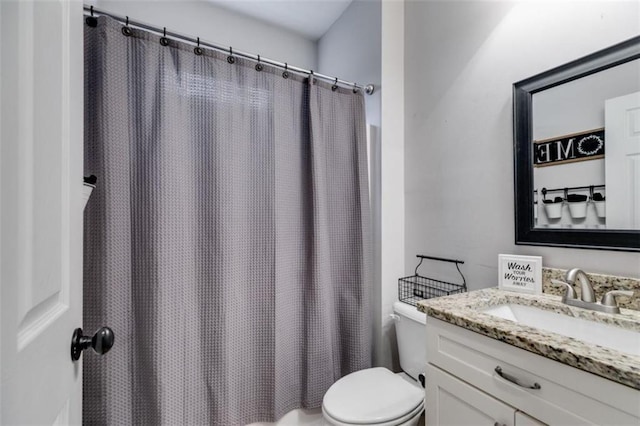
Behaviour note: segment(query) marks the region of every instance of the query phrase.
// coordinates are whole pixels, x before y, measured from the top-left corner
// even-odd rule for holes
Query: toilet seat
[[[411,422],[417,422],[425,409],[421,403],[415,410],[408,414],[402,417],[388,422],[378,423],[345,423],[337,420],[328,415],[323,408],[323,415],[325,419],[330,421],[333,426],[362,426],[366,425],[373,426],[399,426],[407,424],[416,424]]]
[[[336,425],[365,425],[388,426],[400,425],[411,420],[422,413],[424,393],[421,389],[385,368],[378,367],[359,371],[350,374],[342,378],[332,385],[323,398],[322,410],[326,418]]]

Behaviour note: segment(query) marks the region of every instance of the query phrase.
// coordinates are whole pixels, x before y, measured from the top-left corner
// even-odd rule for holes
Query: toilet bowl
[[[422,372],[426,363],[426,346],[424,329],[426,320],[425,314],[418,312],[415,307],[398,302],[393,307],[400,361],[400,365],[404,372],[396,374],[385,368],[379,367],[361,370],[345,376],[334,383],[325,394],[323,399],[322,410],[325,421],[335,426],[373,425],[378,426],[412,426],[417,424],[424,409],[424,389],[417,379]]]

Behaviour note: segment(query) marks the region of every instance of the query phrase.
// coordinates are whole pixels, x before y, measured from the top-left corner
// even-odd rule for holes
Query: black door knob
[[[73,361],[78,360],[83,350],[87,349],[88,347],[92,347],[96,353],[102,355],[109,351],[114,344],[115,336],[112,330],[108,327],[102,327],[92,337],[84,336],[81,328],[77,328],[73,333],[71,345],[71,356]]]

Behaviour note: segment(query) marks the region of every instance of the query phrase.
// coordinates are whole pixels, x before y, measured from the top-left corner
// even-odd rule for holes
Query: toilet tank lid
[[[422,324],[426,324],[426,314],[417,310],[417,307],[399,301],[395,301],[393,305],[393,309],[395,313],[411,319]]]

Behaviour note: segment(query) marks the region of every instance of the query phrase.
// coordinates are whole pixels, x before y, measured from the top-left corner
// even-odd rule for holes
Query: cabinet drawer
[[[426,400],[427,404],[426,415],[426,425],[448,426],[459,425],[492,426],[498,425],[509,426],[514,426],[515,409],[432,365],[427,365],[427,374],[431,379],[426,382]]]
[[[577,425],[591,424],[602,425],[640,425],[640,391],[523,350],[487,337],[427,316],[427,361],[508,404],[548,424]],[[495,367],[500,367],[503,374],[518,379],[523,386],[539,385],[540,389],[530,389],[511,382],[496,374]]]

